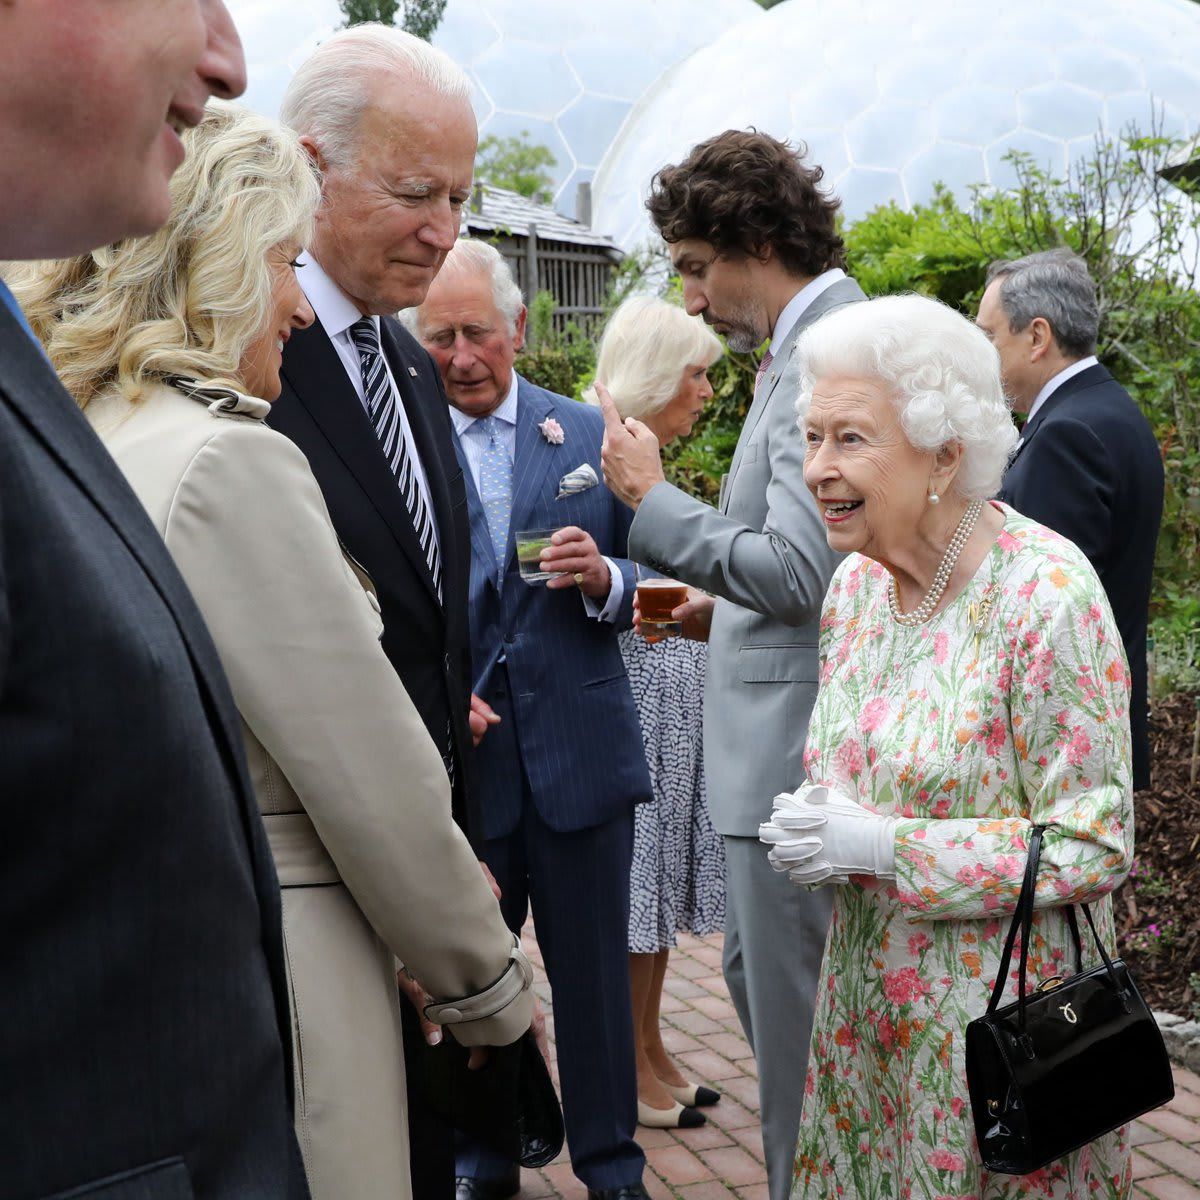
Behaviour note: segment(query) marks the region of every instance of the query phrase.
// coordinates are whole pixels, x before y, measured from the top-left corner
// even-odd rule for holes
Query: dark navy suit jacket
[[[0,1198],[25,1200],[77,1189],[116,1200],[274,1200],[308,1195],[290,1121],[291,1039],[276,876],[246,771],[236,710],[208,632],[163,543],[133,492],[26,332],[0,303],[0,930]]]
[[[370,576],[379,597],[384,624],[383,647],[439,750],[445,751],[448,725],[453,743],[454,816],[478,847],[479,817],[466,779],[470,741],[467,726],[471,676],[466,608],[468,533],[462,473],[454,452],[446,398],[438,371],[428,354],[396,320],[381,319],[381,347],[394,375],[428,482],[441,553],[443,598],[439,600],[409,513],[365,411],[321,322],[294,332],[283,355],[282,394],[273,405],[267,423],[287,436],[303,450],[319,483],[340,541]]]
[[[472,776],[488,840],[508,835],[519,825],[522,804],[522,765],[538,815],[556,832],[596,827],[652,796],[636,707],[617,641],[617,628],[630,626],[635,585],[632,563],[624,559],[632,512],[605,487],[600,462],[603,422],[600,410],[554,394],[519,378],[510,532],[502,587],[485,515],[469,471],[464,469],[470,521],[471,553],[469,607],[475,691],[486,700],[501,686],[509,687],[516,739],[485,736],[476,751]],[[552,590],[520,581],[513,536],[517,530],[577,525],[591,534],[602,554],[616,560],[624,580],[624,596],[616,625],[591,619],[576,589]],[[558,501],[560,478],[585,463],[591,464],[600,482],[589,490]],[[550,416],[560,423],[565,437],[561,445],[551,444],[537,427]],[[496,670],[502,656],[506,670]]]
[[[1025,428],[1006,473],[999,499],[1073,541],[1088,556],[1104,587],[1123,640],[1132,675],[1131,718],[1134,788],[1146,788],[1150,784],[1146,643],[1151,580],[1164,498],[1164,473],[1160,449],[1148,421],[1128,393],[1102,365],[1095,365],[1070,378],[1051,394]]]

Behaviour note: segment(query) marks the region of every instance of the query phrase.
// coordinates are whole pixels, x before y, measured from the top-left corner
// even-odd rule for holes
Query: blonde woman
[[[262,422],[279,390],[280,354],[290,332],[314,319],[296,280],[294,259],[309,234],[319,187],[294,136],[250,113],[222,106],[186,137],[189,157],[172,182],[172,217],[157,235],[23,272],[15,288],[52,361],[156,522],[207,620],[240,709],[247,758],[279,874],[296,1052],[296,1125],[313,1194],[319,1200],[410,1197],[405,1090],[394,959],[402,959],[436,998],[455,1000],[452,1031],[466,1045],[507,1044],[530,1025],[529,971],[465,838],[451,820],[449,786],[441,758],[379,644],[381,622],[369,582],[341,552],[317,485],[301,452]]]
[[[655,1127],[693,1127],[706,1122],[698,1107],[717,1103],[718,1093],[686,1080],[664,1047],[660,1028],[660,1003],[669,954],[679,931],[710,935],[723,926],[725,901],[723,846],[707,812],[702,753],[702,717],[707,648],[704,642],[675,637],[649,646],[635,630],[620,634],[621,648],[638,708],[656,802],[636,808],[631,884],[629,946],[637,1062],[640,1124]],[[595,378],[609,389],[621,416],[643,420],[663,445],[689,434],[713,392],[706,373],[723,353],[721,342],[698,318],[690,317],[677,305],[649,296],[626,300],[611,316],[601,340]]]

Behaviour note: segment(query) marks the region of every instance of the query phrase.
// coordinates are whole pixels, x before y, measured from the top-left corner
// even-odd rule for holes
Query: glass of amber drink
[[[682,623],[672,617],[673,610],[685,602],[687,595],[687,586],[675,580],[654,574],[639,564],[637,568],[637,594],[640,613],[640,630],[643,638],[649,643],[655,643],[665,639],[682,635]]]

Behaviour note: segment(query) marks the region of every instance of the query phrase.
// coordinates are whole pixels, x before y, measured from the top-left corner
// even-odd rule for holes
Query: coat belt
[[[339,883],[342,878],[306,813],[297,812],[282,814],[264,814],[263,819],[281,888]]]

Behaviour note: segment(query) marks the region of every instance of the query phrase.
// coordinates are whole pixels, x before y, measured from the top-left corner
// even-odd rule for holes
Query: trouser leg
[[[786,1200],[790,1192],[819,972],[832,908],[833,888],[811,891],[798,887],[770,867],[765,848],[755,838],[726,836],[727,892],[726,977],[732,999],[757,1060],[762,1131],[771,1200]]]

